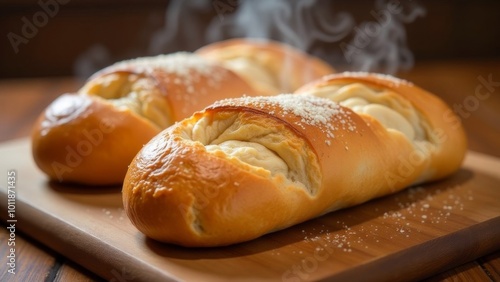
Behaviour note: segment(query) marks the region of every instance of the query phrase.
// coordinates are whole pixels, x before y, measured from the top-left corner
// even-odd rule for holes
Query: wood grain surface
[[[303,281],[335,278],[341,281],[385,281],[422,279],[444,268],[454,267],[489,253],[500,248],[500,179],[497,174],[500,169],[500,160],[470,151],[462,170],[445,180],[408,189],[403,192],[324,216],[250,242],[222,248],[192,249],[162,244],[146,238],[133,227],[124,213],[122,205],[120,187],[94,188],[63,185],[48,181],[31,160],[29,139],[22,139],[0,145],[0,154],[9,165],[0,164],[0,172],[15,167],[20,180],[16,200],[16,217],[19,229],[108,280],[121,276],[139,281],[179,280],[200,281],[256,280],[261,281]],[[7,221],[7,190],[2,187],[0,201],[1,215]]]
[[[376,200],[354,208],[335,213],[230,249],[226,248],[220,253],[204,250],[190,250],[156,243],[146,239],[136,232],[132,236],[130,226],[119,205],[118,188],[97,192],[49,184],[39,172],[22,173],[19,177],[19,187],[39,187],[38,191],[25,196],[31,201],[44,200],[36,193],[47,192],[49,199],[67,202],[41,217],[37,203],[19,204],[26,216],[16,234],[20,246],[16,253],[21,259],[18,265],[19,272],[14,276],[7,275],[4,263],[0,267],[0,281],[68,281],[93,281],[105,279],[115,281],[130,281],[168,276],[177,277],[185,272],[194,277],[205,271],[204,280],[223,274],[232,279],[238,277],[250,280],[281,274],[281,278],[318,279],[350,274],[344,269],[354,260],[366,260],[349,275],[354,275],[372,267],[386,275],[410,263],[415,268],[398,274],[401,280],[425,279],[429,281],[500,281],[500,253],[497,246],[499,236],[490,237],[499,225],[495,220],[500,213],[491,209],[485,214],[483,208],[498,207],[498,195],[482,194],[485,188],[495,184],[498,189],[498,159],[471,153],[466,165],[454,178],[419,189],[411,189],[396,195]],[[37,79],[0,81],[0,141],[26,137],[36,116],[56,97],[64,92],[76,90],[82,82],[64,79]],[[399,75],[441,96],[449,105],[463,105],[471,100],[479,84],[478,77],[500,81],[499,63],[486,62],[445,62],[418,64],[412,71]],[[496,85],[488,98],[470,106],[462,120],[468,133],[469,149],[500,157],[500,99]],[[1,144],[0,172],[4,175],[5,169],[14,168],[21,172],[28,167],[17,164],[27,157],[16,153],[13,160],[4,158],[5,146],[9,146],[8,153],[27,145],[25,139]],[[76,207],[80,213],[88,216],[82,220],[89,225],[88,229],[71,227],[76,217],[73,213]],[[419,205],[422,209],[419,215],[427,216],[424,223],[410,222],[411,228],[404,229],[411,214],[417,214]],[[0,255],[7,254],[8,233],[3,227],[0,233]],[[132,249],[118,249],[111,244],[126,237]],[[155,266],[133,263],[151,256],[157,259]],[[247,262],[251,267],[241,273],[241,264],[234,264],[236,260]],[[394,253],[380,259],[380,250],[388,248]],[[366,224],[376,224],[381,226],[374,235],[374,229],[368,231]],[[77,234],[93,231],[99,236],[81,237]],[[448,227],[443,227],[443,218],[456,231],[448,233]],[[451,195],[461,195],[454,201],[443,202]],[[474,205],[482,199],[489,201],[489,205]],[[336,260],[338,253],[350,258],[340,261]],[[105,232],[107,226],[102,221],[113,227],[114,232]],[[159,273],[163,276],[148,277],[147,273]],[[375,248],[367,244],[379,238]],[[90,242],[108,242],[97,247]],[[293,271],[291,276],[282,276],[289,270]],[[476,242],[472,248],[468,247],[471,240]],[[431,238],[433,232],[438,232],[437,238]],[[380,210],[379,204],[383,205],[386,210]],[[430,256],[438,257],[428,262]],[[244,277],[242,273],[253,272]],[[411,260],[402,260],[406,255]],[[449,256],[442,255],[449,251]]]

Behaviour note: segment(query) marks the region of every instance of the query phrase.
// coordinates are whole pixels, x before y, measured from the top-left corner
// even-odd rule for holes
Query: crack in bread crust
[[[284,176],[287,182],[292,182],[304,188],[311,195],[315,195],[321,183],[321,175],[316,155],[309,147],[306,141],[297,135],[284,124],[274,119],[269,118],[263,114],[257,115],[248,113],[244,111],[220,111],[213,115],[201,117],[183,136],[203,144],[209,153],[218,153],[223,152],[227,158],[235,158],[254,169],[266,169],[272,177]]]
[[[227,67],[237,73],[243,77],[248,81],[252,83],[258,84],[262,89],[270,92],[271,93],[280,93],[280,86],[278,82],[278,78],[264,66],[258,61],[248,57],[235,57],[233,58],[228,58],[222,63]]]
[[[433,142],[428,130],[429,126],[425,120],[411,104],[410,102],[398,95],[395,95],[391,90],[373,87],[360,83],[338,83],[340,84],[328,85],[314,89],[307,93],[314,96],[323,97],[339,103],[343,106],[350,108],[359,115],[368,115],[375,119],[388,130],[397,131],[404,135],[415,145],[422,142]]]
[[[160,128],[166,128],[174,122],[170,118],[170,108],[168,103],[152,78],[127,72],[117,72],[102,75],[93,79],[83,86],[79,93],[84,94],[101,97],[118,108],[129,110],[147,119]]]

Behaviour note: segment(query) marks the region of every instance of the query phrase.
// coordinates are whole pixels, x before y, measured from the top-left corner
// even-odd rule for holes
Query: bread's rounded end
[[[85,95],[69,94],[63,94],[51,103],[39,117],[34,125],[32,132],[32,155],[36,164],[51,180],[89,185],[112,185],[122,183],[129,163],[144,144],[160,130],[150,122],[126,109],[121,110],[102,99]]]

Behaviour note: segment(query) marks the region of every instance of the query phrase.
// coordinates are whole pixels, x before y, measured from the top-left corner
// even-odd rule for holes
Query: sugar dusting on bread
[[[187,92],[194,92],[193,84],[199,80],[199,76],[203,76],[209,79],[208,83],[214,86],[222,79],[226,73],[225,69],[219,67],[216,64],[189,52],[179,52],[175,53],[148,57],[142,57],[134,59],[126,60],[114,64],[111,68],[144,68],[144,71],[153,71],[156,69],[160,69],[165,72],[174,74],[178,77],[173,82],[177,84],[184,84],[187,88]]]
[[[176,110],[180,112],[186,116],[192,113],[191,106],[195,106],[200,102],[192,95],[201,96],[207,96],[213,93],[212,89],[218,90],[224,87],[224,80],[228,81],[229,71],[216,63],[212,62],[192,53],[186,52],[177,52],[177,53],[132,59],[119,62],[110,67],[111,70],[130,69],[147,74],[159,71],[161,74],[161,79],[174,86],[180,91],[179,95],[169,95],[174,99],[181,102],[183,106]],[[170,74],[168,77],[162,74]]]
[[[282,94],[276,96],[264,97],[244,97],[240,98],[223,100],[215,103],[214,106],[246,106],[265,111],[270,108],[280,108],[282,111],[273,111],[272,114],[277,115],[282,118],[290,114],[298,116],[301,120],[295,123],[305,130],[305,125],[319,127],[328,138],[324,142],[330,146],[330,139],[335,137],[334,131],[341,130],[356,131],[356,126],[351,117],[351,112],[342,107],[338,104],[327,99],[306,95]]]

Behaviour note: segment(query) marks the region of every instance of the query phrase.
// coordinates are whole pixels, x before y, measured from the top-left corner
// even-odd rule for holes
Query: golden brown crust
[[[32,151],[34,160],[41,170],[52,179],[58,181],[82,183],[92,185],[109,185],[121,183],[126,172],[127,165],[145,143],[146,143],[161,130],[145,119],[128,110],[119,110],[102,99],[85,95],[65,94],[55,100],[36,121],[32,135]]]
[[[204,46],[195,52],[199,55],[220,62],[225,63],[227,67],[238,71],[240,64],[235,68],[231,61],[235,59],[240,60],[246,60],[261,69],[267,74],[268,78],[264,82],[261,75],[255,76],[249,73],[255,68],[245,68],[241,69],[242,77],[248,77],[250,82],[264,93],[272,94],[287,93],[292,92],[306,83],[310,82],[325,75],[336,73],[335,69],[321,59],[305,53],[300,50],[288,45],[278,42],[270,40],[246,38],[236,38],[217,42]]]
[[[180,52],[175,54],[165,55],[164,62],[151,66],[146,65],[145,67],[138,65],[133,61],[129,63],[121,63],[109,67],[92,76],[90,80],[91,81],[111,73],[125,73],[144,76],[152,80],[170,106],[170,116],[172,121],[178,121],[191,115],[218,100],[244,96],[255,96],[260,94],[244,80],[235,73],[214,62],[205,59],[193,54]]]
[[[144,147],[130,165],[123,187],[124,207],[132,222],[141,232],[157,240],[187,246],[220,246],[246,241],[337,209],[357,204],[398,191],[418,182],[433,180],[450,174],[459,167],[465,153],[463,129],[451,130],[451,124],[442,123],[440,113],[448,109],[446,105],[430,94],[411,85],[395,85],[397,80],[368,75],[331,77],[307,86],[299,92],[304,94],[324,84],[355,81],[394,91],[401,89],[404,96],[419,110],[430,126],[442,127],[448,139],[434,145],[430,154],[418,155],[418,162],[413,162],[420,151],[412,140],[397,130],[391,130],[369,115],[359,114],[326,99],[305,95],[284,95],[224,100],[216,103],[162,132]],[[255,166],[243,157],[235,158],[233,152],[222,149],[222,144],[228,139],[264,145],[287,164],[289,172],[298,169],[307,170],[310,180],[290,179],[290,173],[274,172],[265,166]],[[305,165],[296,167],[283,156],[296,155],[305,159]],[[437,104],[429,107],[421,107],[423,101]],[[208,150],[212,146],[218,146],[219,150]],[[279,131],[284,136],[280,139],[277,135]],[[200,129],[203,137],[198,137]]]
[[[319,89],[326,86],[360,83],[383,91],[393,100],[404,100],[414,107],[424,125],[429,144],[414,147],[408,154],[399,156],[410,171],[414,171],[423,176],[415,181],[416,183],[424,181],[439,179],[448,175],[457,170],[461,164],[467,149],[467,139],[459,118],[455,115],[445,102],[438,97],[407,81],[390,76],[371,73],[355,72],[347,72],[326,76],[321,79],[303,86],[296,93],[308,94],[315,89]],[[420,160],[420,156],[430,152],[428,160]],[[400,173],[395,180],[401,180],[405,173]],[[368,116],[360,115],[366,120],[372,119]]]
[[[64,95],[51,104],[40,116],[33,129],[32,138],[32,152],[38,167],[52,179],[64,182],[73,182],[90,185],[100,185],[121,184],[131,160],[143,145],[163,129],[220,99],[257,94],[255,90],[240,77],[219,65],[189,53],[178,53],[155,57],[135,59],[118,63],[94,74],[80,90],[78,95]],[[98,141],[92,139],[91,133],[96,133]],[[108,127],[114,129],[105,132]],[[99,128],[104,124],[105,129]]]
[[[215,109],[175,125],[154,138],[140,153],[134,160],[126,177],[123,190],[124,207],[133,223],[144,233],[157,240],[188,246],[213,246],[224,245],[253,239],[273,229],[286,227],[287,222],[303,221],[308,216],[307,212],[301,213],[292,213],[284,217],[278,215],[289,209],[290,202],[284,201],[294,194],[307,198],[307,193],[304,189],[284,184],[282,179],[276,178],[274,182],[269,180],[269,175],[266,171],[248,167],[235,160],[229,160],[222,155],[208,153],[203,145],[197,142],[192,142],[182,138],[184,127],[189,127],[197,120],[206,115],[228,113],[223,109]],[[240,108],[241,112],[245,112],[265,117],[269,114]],[[271,119],[266,121],[269,127],[276,126],[285,129],[277,121]],[[298,202],[297,208],[307,205]],[[235,109],[226,109],[231,113]]]

